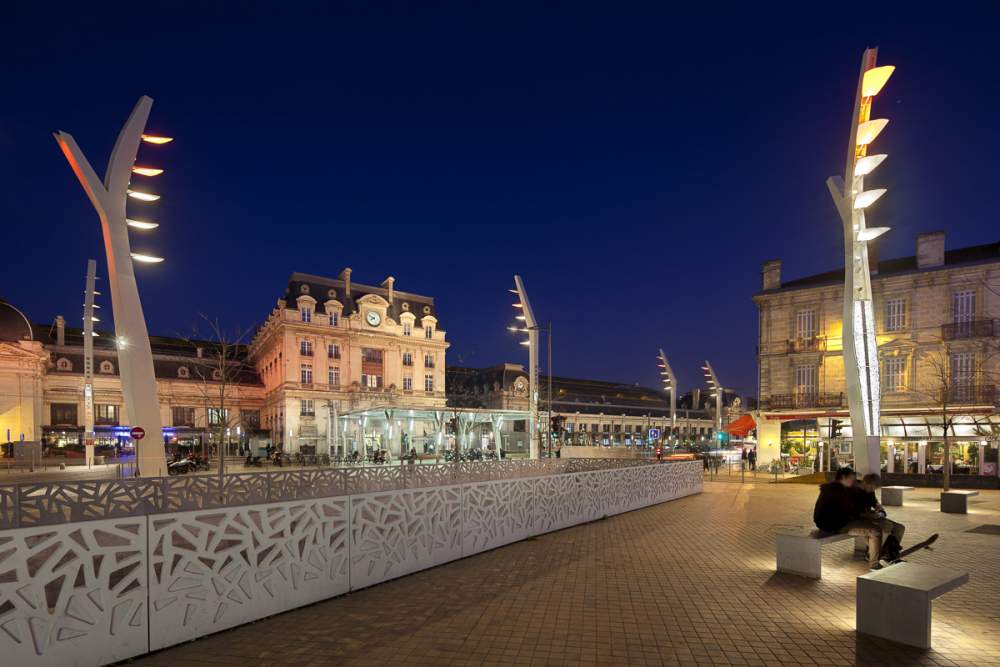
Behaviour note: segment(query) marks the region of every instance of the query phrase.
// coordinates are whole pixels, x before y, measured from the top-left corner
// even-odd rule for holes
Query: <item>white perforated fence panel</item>
[[[398,481],[388,476],[357,481],[358,485],[381,486],[385,489],[360,494],[162,513],[0,530],[0,653],[4,665],[100,665],[124,659],[358,589],[533,536],[699,492],[703,484],[700,461],[603,469],[405,489],[393,489]]]

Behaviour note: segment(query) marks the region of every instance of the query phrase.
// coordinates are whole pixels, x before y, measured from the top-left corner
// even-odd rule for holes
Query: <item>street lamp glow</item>
[[[871,97],[879,93],[895,70],[895,66],[888,66],[876,67],[868,70],[864,73],[862,81],[862,97]]]
[[[877,238],[890,230],[890,227],[872,227],[858,231],[858,241],[865,242]]]
[[[134,228],[142,230],[148,230],[157,228],[160,224],[151,222],[133,219],[126,219],[127,225]]]
[[[883,188],[861,192],[856,195],[853,206],[854,209],[865,209],[879,199],[887,190]]]
[[[888,157],[886,154],[877,154],[859,158],[855,166],[854,175],[856,177],[860,177],[868,175]]]
[[[164,258],[145,254],[132,252],[131,257],[136,261],[144,263],[159,263],[164,261]]]
[[[875,140],[889,122],[888,119],[876,119],[872,120],[868,120],[859,124],[857,129],[856,142],[856,146],[867,146]]]
[[[141,135],[142,141],[153,144],[160,145],[168,143],[174,140],[172,137],[168,137],[152,135],[143,134]]]
[[[140,166],[133,166],[132,171],[137,174],[150,177],[158,176],[164,172],[164,170],[159,168],[146,167]]]
[[[155,194],[140,191],[128,190],[127,192],[128,196],[141,201],[150,202],[160,199],[160,196]]]

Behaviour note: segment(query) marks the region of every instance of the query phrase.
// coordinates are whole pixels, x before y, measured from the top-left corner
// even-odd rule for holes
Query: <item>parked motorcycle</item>
[[[172,476],[180,474],[186,474],[195,470],[195,464],[190,458],[184,457],[168,463],[168,474]]]

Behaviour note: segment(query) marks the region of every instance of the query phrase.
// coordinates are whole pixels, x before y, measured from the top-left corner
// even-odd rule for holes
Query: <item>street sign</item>
[[[660,428],[650,428],[648,432],[648,436],[650,440],[658,440],[660,437]]]
[[[138,426],[131,429],[130,434],[132,438],[136,440],[140,440],[144,438],[145,434],[145,430],[141,427]]]

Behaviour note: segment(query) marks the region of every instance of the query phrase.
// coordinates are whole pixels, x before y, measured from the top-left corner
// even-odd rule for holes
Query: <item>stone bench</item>
[[[914,490],[913,486],[886,486],[881,488],[881,504],[885,506],[903,506],[904,492]]]
[[[941,512],[967,514],[968,508],[968,498],[979,495],[979,491],[969,490],[951,490],[940,494],[940,508]]]
[[[776,534],[776,567],[777,571],[820,580],[822,572],[822,559],[821,555],[822,547],[837,542],[854,538],[846,533],[822,533],[816,529],[809,532],[780,532]]]
[[[931,647],[932,600],[968,582],[968,573],[903,562],[858,577],[856,593],[856,627],[858,632],[925,649]]]

